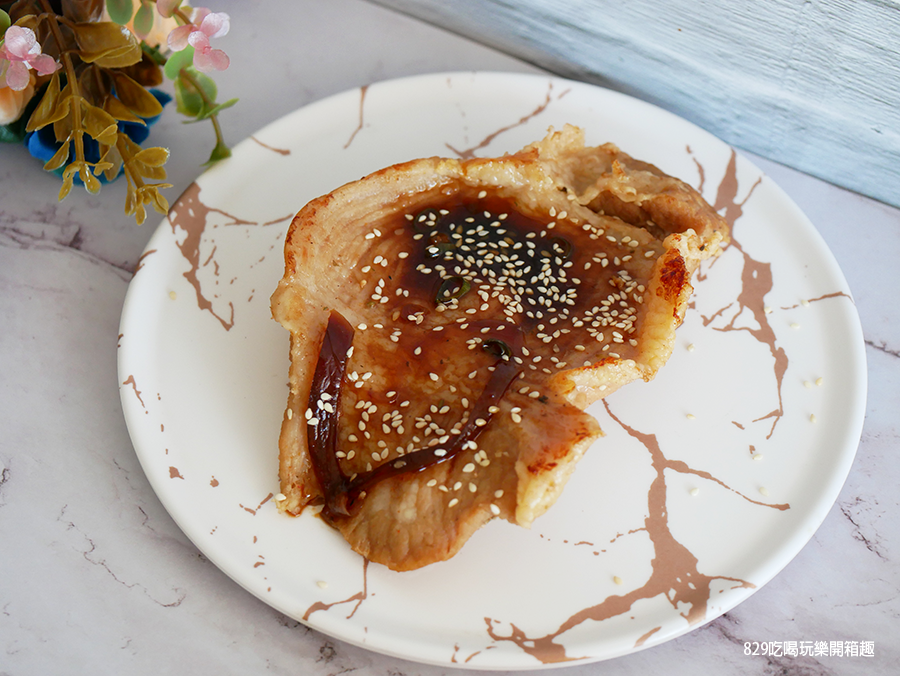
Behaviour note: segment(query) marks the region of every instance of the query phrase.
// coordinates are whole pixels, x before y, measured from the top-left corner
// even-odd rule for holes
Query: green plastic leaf
[[[142,2],[135,15],[134,22],[134,27],[135,31],[139,36],[144,37],[150,33],[153,27],[154,17],[154,13],[152,5]]]
[[[233,107],[238,101],[237,97],[221,104],[218,104],[211,108],[202,110],[197,116],[196,119],[185,121],[188,123],[198,122],[209,118],[228,108]]]
[[[205,164],[206,167],[231,156],[231,150],[225,143],[220,141],[213,150],[208,161]]]
[[[132,0],[107,0],[107,11],[112,21],[120,25],[126,25],[131,19],[134,12]]]
[[[192,86],[179,79],[175,81],[174,91],[177,111],[182,114],[190,117],[194,117],[202,111],[203,104],[202,99],[196,92]]]
[[[179,76],[175,83],[176,104],[178,112],[192,118],[205,114],[208,107],[205,101],[214,102],[217,94],[217,88],[214,81],[207,76],[192,68],[188,68],[186,76]]]
[[[21,143],[24,139],[24,129],[15,126],[11,125],[6,125],[0,126],[0,143]]]
[[[10,16],[4,11],[0,8],[0,34],[5,33],[6,29],[10,27],[11,23]]]
[[[193,62],[194,48],[190,46],[181,51],[172,53],[168,58],[164,68],[164,72],[166,77],[171,80],[177,80],[182,69],[191,67]]]

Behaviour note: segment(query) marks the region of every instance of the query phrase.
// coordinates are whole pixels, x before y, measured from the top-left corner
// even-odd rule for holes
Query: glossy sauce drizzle
[[[309,453],[324,502],[322,517],[331,522],[348,517],[376,484],[389,478],[420,471],[451,459],[469,448],[490,423],[511,383],[523,373],[525,357],[555,346],[526,348],[526,343],[548,344],[549,325],[570,323],[583,284],[570,271],[588,239],[600,236],[569,227],[565,237],[554,231],[554,213],[546,220],[536,220],[516,211],[510,199],[462,194],[444,199],[440,208],[429,208],[408,217],[393,234],[411,244],[406,262],[386,275],[399,289],[382,288],[384,297],[398,299],[379,311],[392,316],[394,325],[423,322],[440,332],[423,330],[413,339],[423,351],[421,358],[442,363],[453,356],[443,352],[444,336],[465,334],[469,350],[476,346],[491,357],[485,386],[471,408],[465,411],[454,434],[445,443],[410,449],[365,471],[352,472],[342,467],[339,437],[340,396],[354,339],[354,328],[336,311],[332,311],[324,337],[309,398],[309,408],[318,418],[308,426]],[[377,294],[366,301],[366,308],[376,307]],[[552,340],[571,340],[557,333]],[[594,288],[600,274],[592,278]],[[602,277],[615,275],[611,269]]]
[[[414,450],[371,471],[349,477],[344,474],[337,459],[337,430],[339,417],[341,385],[346,371],[347,354],[352,342],[353,329],[338,312],[332,310],[321,348],[309,401],[310,409],[314,410],[323,396],[332,403],[333,413],[321,415],[316,425],[308,425],[308,442],[314,472],[324,495],[325,503],[322,514],[329,521],[348,516],[359,498],[365,497],[365,492],[378,482],[400,474],[417,472],[436,464],[450,460],[477,439],[493,416],[492,410],[520,371],[518,366],[510,360],[507,352],[500,353],[488,383],[476,403],[468,420],[451,444]],[[505,342],[494,341],[491,346]],[[476,424],[480,420],[486,424]]]

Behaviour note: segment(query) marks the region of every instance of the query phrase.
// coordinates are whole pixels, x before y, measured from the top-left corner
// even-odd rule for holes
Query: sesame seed
[[[439,376],[435,373],[431,372],[429,375],[430,379],[435,382],[439,380]]]
[[[768,496],[770,494],[769,493],[768,489],[764,487],[760,487],[759,489],[759,493],[764,496]]]
[[[619,585],[623,584],[623,581],[621,577],[617,576],[613,576],[613,580],[615,584]]]
[[[699,488],[695,487],[690,490],[690,495],[693,496],[697,496],[699,493]]]
[[[500,515],[500,510],[498,506],[492,503],[490,505],[490,509],[493,515]]]
[[[822,386],[824,383],[824,378],[820,377],[816,379],[815,384],[818,386]]]
[[[809,420],[810,418],[810,422],[815,423],[817,420],[815,414],[811,414]]]
[[[463,473],[472,473],[475,469],[475,464],[470,462],[465,465],[462,469]]]

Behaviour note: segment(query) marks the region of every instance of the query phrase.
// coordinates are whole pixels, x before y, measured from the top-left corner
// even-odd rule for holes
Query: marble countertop
[[[0,676],[59,674],[262,673],[328,675],[352,672],[365,676],[434,676],[455,670],[393,659],[329,638],[276,611],[239,587],[192,545],[162,507],[141,470],[126,428],[119,399],[116,352],[119,318],[128,283],[157,221],[153,214],[141,228],[122,214],[123,184],[106,185],[98,197],[78,190],[57,204],[58,178],[45,174],[21,147],[3,146],[0,155],[0,544]],[[807,214],[832,250],[852,289],[863,326],[869,370],[867,415],[855,463],[834,507],[805,548],[775,578],[738,607],[674,641],[604,663],[563,667],[564,674],[896,674],[900,633],[900,501],[897,496],[900,468],[893,455],[900,440],[896,411],[900,410],[900,324],[894,290],[900,286],[900,211],[765,160],[750,156]],[[223,99],[240,95],[241,102],[221,117],[226,137],[233,144],[294,109],[337,92],[404,75],[469,69],[539,73],[526,63],[361,0],[221,1],[212,4],[232,16],[232,33],[222,40],[233,66],[217,79]],[[168,164],[173,199],[195,179],[211,145],[211,131],[203,127],[185,128],[172,110],[153,128],[153,143],[175,149]],[[743,644],[752,641],[873,641],[874,656],[747,656]],[[275,8],[286,18],[274,22]]]

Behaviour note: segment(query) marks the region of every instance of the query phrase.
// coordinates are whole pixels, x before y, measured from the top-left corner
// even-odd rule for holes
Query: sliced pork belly
[[[668,358],[691,292],[690,277],[701,259],[716,254],[728,227],[690,187],[608,148],[584,149],[579,130],[569,127],[511,156],[461,161],[434,157],[389,167],[310,202],[296,215],[286,238],[284,276],[272,298],[273,316],[291,332],[290,394],[280,436],[281,511],[294,515],[313,507],[363,556],[396,570],[413,569],[452,557],[479,526],[496,517],[527,527],[556,501],[579,457],[603,433],[584,407],[638,377],[649,381]],[[626,191],[628,180],[662,194]]]

